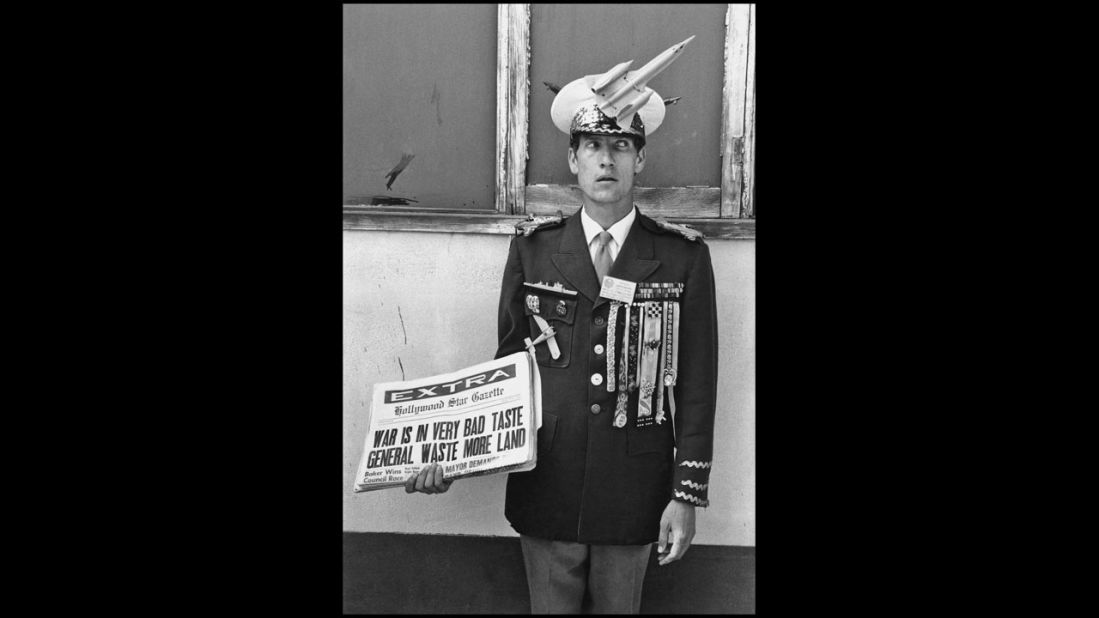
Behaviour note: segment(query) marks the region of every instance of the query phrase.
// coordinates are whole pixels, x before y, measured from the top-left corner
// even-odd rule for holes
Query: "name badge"
[[[602,287],[599,295],[602,297],[627,303],[633,302],[637,283],[628,281],[609,276],[605,276],[602,283]]]

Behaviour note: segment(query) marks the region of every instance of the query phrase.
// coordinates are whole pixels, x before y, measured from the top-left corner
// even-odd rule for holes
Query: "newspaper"
[[[428,464],[440,461],[446,480],[494,473],[531,470],[537,463],[537,431],[541,424],[541,384],[537,363],[529,352],[524,351],[449,373],[408,381],[375,384],[363,452],[355,481],[354,492],[361,492],[403,486],[407,479]]]

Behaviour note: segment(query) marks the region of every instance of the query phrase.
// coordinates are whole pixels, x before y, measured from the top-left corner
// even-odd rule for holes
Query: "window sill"
[[[344,206],[343,214],[343,230],[348,231],[400,231],[515,235],[515,223],[527,218],[519,215],[504,215],[491,211],[447,210],[440,209],[426,212],[422,209],[411,209]],[[733,219],[668,217],[669,221],[688,225],[702,232],[707,240],[755,240],[755,219]]]

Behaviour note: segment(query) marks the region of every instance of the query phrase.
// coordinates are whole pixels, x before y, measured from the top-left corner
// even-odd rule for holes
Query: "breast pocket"
[[[641,428],[634,427],[632,420],[627,426],[627,453],[631,456],[656,453],[668,456],[673,452],[674,442],[673,432],[669,423]]]
[[[554,337],[559,353],[558,359],[553,358],[547,341],[536,344],[536,358],[539,364],[546,367],[563,368],[569,365],[575,318],[577,310],[577,300],[564,298],[550,294],[527,294],[525,312],[527,316],[530,329],[530,339],[533,341],[542,334],[542,328],[535,316],[539,317],[550,327],[554,328]]]

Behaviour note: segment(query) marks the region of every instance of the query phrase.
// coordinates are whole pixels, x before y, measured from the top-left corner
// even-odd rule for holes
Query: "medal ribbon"
[[[681,313],[676,302],[668,302],[670,315],[666,321],[667,329],[665,343],[665,357],[663,382],[666,388],[673,425],[675,417],[674,386],[678,376],[678,333]]]
[[[666,370],[668,344],[667,339],[668,326],[671,321],[671,310],[670,306],[672,303],[666,301],[662,303],[662,323],[660,332],[661,344],[658,350],[658,365],[655,382],[656,383],[655,398],[655,419],[657,424],[661,424],[665,417],[663,406],[664,396],[664,378]]]
[[[634,304],[635,309],[629,320],[629,337],[626,343],[628,346],[628,359],[627,376],[628,380],[627,387],[630,392],[634,391],[638,389],[637,375],[638,357],[640,342],[640,330],[639,325],[642,315],[639,304]]]
[[[619,365],[618,393],[613,424],[614,428],[622,428],[626,426],[627,418],[629,375],[628,376],[631,321],[631,305],[626,302],[624,318],[624,339],[621,359]],[[608,355],[616,352],[608,348]]]
[[[638,375],[639,392],[637,422],[639,427],[647,425],[653,421],[652,402],[652,397],[655,391],[659,361],[659,350],[663,334],[661,327],[661,316],[662,302],[654,301],[643,302],[643,327],[641,331],[644,335],[640,341],[640,359]]]
[[[616,350],[615,346],[616,342],[616,333],[618,310],[622,303],[619,301],[611,301],[609,309],[607,324],[607,338],[605,351],[607,363],[607,392],[614,392],[616,389],[615,383],[616,377],[615,366]]]

